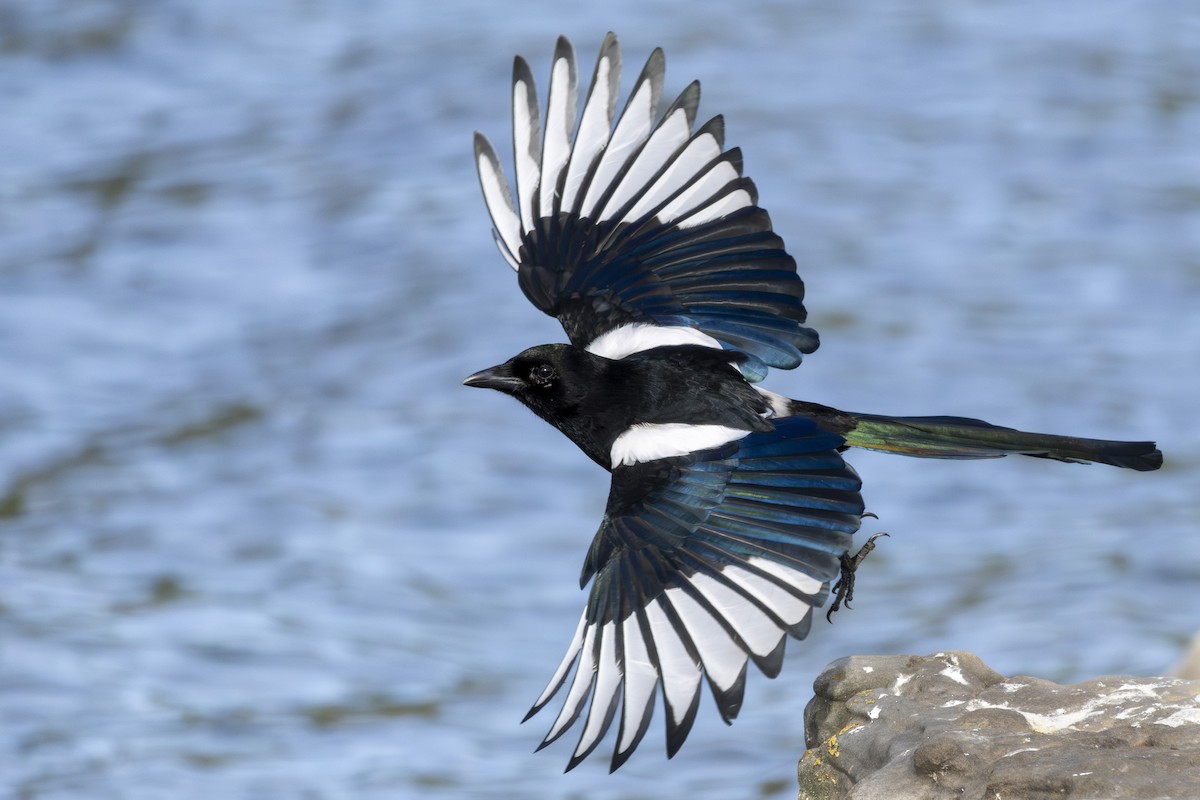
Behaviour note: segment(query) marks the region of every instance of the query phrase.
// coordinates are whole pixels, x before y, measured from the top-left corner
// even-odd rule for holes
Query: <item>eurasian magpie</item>
[[[785,397],[757,386],[770,367],[792,369],[819,346],[817,332],[805,326],[804,285],[743,169],[739,149],[725,149],[722,116],[695,127],[700,85],[695,81],[658,114],[665,68],[662,50],[652,52],[614,126],[621,62],[617,38],[605,37],[577,122],[577,68],[571,44],[558,38],[543,120],[529,65],[517,56],[512,79],[515,198],[488,138],[475,133],[475,159],[497,246],[532,304],[560,321],[571,343],[539,345],[467,378],[465,385],[495,389],[514,397],[559,430],[613,477],[604,517],[584,561],[580,586],[593,585],[567,653],[526,720],[566,686],[566,700],[538,750],[583,718],[583,729],[567,770],[592,753],[616,719],[619,723],[611,771],[626,762],[647,731],[657,690],[664,700],[668,758],[678,751],[694,722],[703,682],[707,682],[726,723],[738,715],[749,660],[771,678],[781,669],[786,636],[804,639],[834,577],[856,565],[848,553],[864,512],[859,478],[841,454],[851,446],[915,456],[961,459],[1020,455],[1154,471],[1163,459],[1153,442],[1122,442],[1028,433],[960,417],[894,417],[846,412]]]

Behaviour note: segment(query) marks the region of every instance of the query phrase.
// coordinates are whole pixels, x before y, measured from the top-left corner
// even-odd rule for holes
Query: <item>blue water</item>
[[[1194,2],[889,2],[529,4],[293,1],[44,2],[0,5],[0,796],[17,798],[790,797],[803,740],[802,711],[819,668],[840,655],[971,649],[1000,671],[1071,680],[1107,673],[1161,674],[1200,624],[1200,427],[1195,425],[1200,369],[1200,12]],[[493,246],[470,160],[470,132],[483,129],[507,153],[509,59],[524,52],[544,77],[556,34],[571,35],[586,65],[607,28],[621,33],[630,74],[656,44],[668,52],[668,92],[701,77],[706,113],[721,113],[808,285],[811,320],[824,344],[796,373],[772,375],[771,389],[860,411],[968,414],[1027,429],[1161,441],[1168,464],[1155,475],[1030,460],[951,463],[854,454],[885,540],[864,569],[855,608],[793,646],[779,680],[752,677],[742,718],[727,730],[706,700],[695,732],[674,762],[662,759],[659,721],[633,761],[609,777],[603,752],[563,777],[569,744],[532,755],[549,719],[517,724],[562,654],[583,601],[575,580],[606,495],[607,478],[559,435],[503,396],[460,388],[461,377],[562,332],[526,304]]]

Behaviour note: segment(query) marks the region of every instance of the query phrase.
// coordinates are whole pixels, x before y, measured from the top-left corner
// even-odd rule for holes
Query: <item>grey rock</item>
[[[831,663],[814,682],[816,695],[805,710],[806,752],[799,763],[800,800],[835,798],[870,800],[973,798],[992,800],[1039,800],[1043,798],[1200,798],[1200,681],[1108,675],[1068,686],[1027,676],[1003,677],[969,652],[947,652],[925,656],[852,656]]]

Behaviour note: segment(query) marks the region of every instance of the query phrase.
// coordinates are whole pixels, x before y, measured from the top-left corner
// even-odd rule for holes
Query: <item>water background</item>
[[[998,670],[1070,681],[1105,673],[1162,674],[1200,623],[1200,311],[1200,9],[1190,0],[1038,2],[535,3],[44,0],[0,3],[0,793],[2,798],[708,798],[792,796],[812,678],[839,655],[972,649]],[[517,725],[566,647],[583,600],[575,579],[607,494],[607,477],[556,433],[506,397],[459,387],[464,375],[563,333],[526,303],[493,246],[470,158],[470,133],[482,129],[507,153],[510,57],[523,52],[544,80],[556,34],[572,37],[587,71],[606,29],[622,35],[628,83],[654,45],[667,50],[668,95],[701,78],[703,118],[719,112],[804,276],[822,347],[797,372],[772,374],[772,390],[859,411],[966,414],[1033,430],[1160,440],[1168,465],[1153,475],[1032,460],[938,463],[863,453],[852,456],[886,539],[864,569],[855,608],[792,646],[781,678],[751,677],[742,718],[727,730],[708,700],[681,755],[663,760],[659,717],[637,757],[611,777],[603,751],[564,777],[570,743],[531,755],[550,719]]]

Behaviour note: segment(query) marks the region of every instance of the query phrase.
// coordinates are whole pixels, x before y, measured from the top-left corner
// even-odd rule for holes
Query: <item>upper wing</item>
[[[560,37],[555,50],[543,134],[538,101],[530,68],[520,56],[515,59],[513,81],[513,125],[516,201],[509,188],[493,146],[477,132],[474,155],[500,253],[518,271],[521,289],[538,308],[560,320],[572,343],[615,358],[662,340],[646,335],[645,326],[678,327],[664,341],[688,340],[732,347],[752,355],[751,375],[765,374],[765,365],[791,369],[818,346],[817,332],[805,327],[804,288],[794,262],[773,230],[767,212],[757,206],[755,185],[743,175],[740,150],[724,150],[724,126],[719,115],[694,130],[700,87],[695,81],[658,117],[665,63],[661,49],[653,51],[614,127],[621,60],[617,38],[611,32],[604,41],[576,129],[577,72],[571,43]],[[601,344],[596,340],[630,324],[639,326]]]
[[[780,670],[786,633],[801,639],[808,633],[813,609],[822,605],[863,513],[859,478],[836,451],[844,440],[803,417],[778,419],[776,431],[754,434],[716,449],[615,469],[606,514],[585,562],[581,583],[594,579],[584,614],[564,660],[528,715],[539,711],[565,684],[573,664],[576,668],[562,708],[541,746],[554,741],[579,718],[590,696],[584,729],[567,769],[573,768],[597,746],[620,709],[619,731],[611,768],[615,770],[629,757],[648,729],[656,687],[661,686],[666,714],[668,756],[674,755],[690,731],[697,709],[702,675],[706,677],[725,721],[733,720],[740,708],[748,658],[771,678]]]

